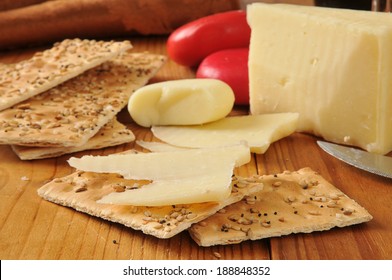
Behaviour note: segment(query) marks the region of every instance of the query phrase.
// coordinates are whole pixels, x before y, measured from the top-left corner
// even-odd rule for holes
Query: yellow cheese
[[[315,134],[334,142],[355,145],[371,152],[384,154],[392,150],[392,111],[389,107],[392,103],[392,18],[390,14],[327,8],[278,4],[274,5],[257,3],[248,6],[248,21],[252,30],[251,37],[249,63],[250,93],[250,109],[252,114],[262,114],[276,112],[300,112],[298,130]]]
[[[169,144],[181,147],[196,148],[208,148],[229,146],[245,142],[250,148],[251,152],[258,153],[263,153],[267,150],[271,143],[289,135],[293,133],[296,129],[298,117],[298,113],[283,113],[279,114],[269,114],[253,116],[249,115],[243,116],[228,117],[211,123],[197,126],[153,126],[151,129],[155,137]]]
[[[234,162],[236,167],[250,162],[250,150],[245,144],[236,145],[211,149],[188,149],[155,153],[118,154],[114,154],[106,156],[95,156],[87,155],[80,158],[72,157],[68,160],[69,165],[79,170],[83,171],[101,173],[116,173],[121,175],[126,179],[148,180],[163,179],[177,179],[183,177],[208,173],[210,169],[209,162],[218,161],[226,158],[230,161]]]
[[[227,198],[231,192],[231,180],[234,168],[250,161],[250,149],[243,144],[229,147],[213,149],[185,149],[181,151],[176,151],[153,153],[121,154],[105,156],[84,156],[80,158],[73,157],[68,161],[70,165],[80,170],[101,173],[118,173],[127,179],[146,180],[152,180],[152,182],[139,188],[128,190],[119,193],[114,191],[98,201],[100,203],[121,204],[145,206],[157,206],[217,201]]]
[[[181,151],[185,149],[189,149],[190,148],[174,146],[166,143],[160,142],[154,142],[148,141],[138,140],[137,139],[136,144],[143,148],[148,150],[151,152],[164,152],[177,151]]]
[[[192,176],[179,179],[168,179],[156,180],[149,184],[136,189],[127,190],[124,192],[113,192],[105,196],[96,202],[100,203],[141,206],[163,206],[181,204],[199,203],[223,200],[229,196],[231,192],[231,180],[233,172],[233,162],[224,161],[220,161],[218,166],[211,167],[211,172],[197,176]]]
[[[134,93],[129,100],[128,106],[128,110],[131,116],[136,123],[147,128],[153,125],[186,125],[201,124],[217,120],[223,118],[230,113],[234,104],[234,94],[230,86],[220,80],[212,79],[182,79],[151,84],[141,88]]]

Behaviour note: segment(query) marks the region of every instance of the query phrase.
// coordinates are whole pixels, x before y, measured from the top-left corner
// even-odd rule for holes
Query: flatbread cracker
[[[74,147],[84,145],[102,126],[115,117],[118,112],[127,105],[129,97],[134,91],[147,83],[166,61],[166,57],[161,55],[144,53],[124,53],[123,55],[100,65],[48,91],[0,112],[0,144],[6,144],[28,146],[53,147]]]
[[[67,39],[58,43],[51,48],[42,52],[39,52],[29,59],[15,64],[5,65],[0,65],[0,111],[3,110],[56,86],[65,81],[77,76],[87,70],[97,66],[104,62],[117,56],[132,47],[129,41],[118,42],[112,41],[104,41],[73,39]]]
[[[113,120],[103,126],[93,137],[89,139],[87,143],[81,146],[75,147],[31,147],[11,145],[13,150],[21,160],[32,160],[39,159],[50,158],[81,151],[99,149],[107,147],[115,146],[131,142],[135,140],[135,136],[132,131],[122,124],[115,119]]]
[[[38,194],[42,197],[47,200],[64,206],[71,207],[79,211],[130,227],[136,230],[140,230],[147,234],[160,238],[169,238],[188,228],[193,224],[202,220],[215,213],[227,205],[240,201],[245,195],[253,193],[261,189],[262,185],[258,183],[249,182],[244,178],[232,177],[243,182],[241,187],[233,187],[231,195],[223,201],[210,203],[202,203],[183,205],[176,205],[160,207],[140,207],[125,205],[98,204],[96,201],[113,191],[123,191],[130,188],[139,187],[135,185],[135,181],[127,180],[118,175],[105,173],[101,174],[89,172],[76,171],[75,173],[62,178],[55,179],[42,187],[38,190]]]
[[[242,201],[228,206],[222,211],[191,227],[189,231],[193,239],[201,246],[209,246],[239,243],[246,240],[254,240],[271,237],[287,235],[293,233],[309,233],[315,231],[329,230],[334,227],[342,227],[369,221],[373,218],[366,210],[309,168],[304,168],[296,172],[286,172],[276,175],[262,175],[257,181],[261,182],[264,186],[263,190]]]

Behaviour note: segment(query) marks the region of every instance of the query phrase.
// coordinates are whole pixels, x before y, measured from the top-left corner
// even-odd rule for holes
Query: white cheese
[[[279,114],[252,115],[227,117],[218,121],[198,126],[153,126],[151,129],[155,137],[169,144],[181,147],[198,148],[208,148],[229,146],[245,142],[250,148],[251,152],[258,153],[263,153],[267,150],[271,143],[289,135],[293,133],[296,129],[298,117],[298,113],[283,113]]]
[[[166,143],[160,142],[154,142],[139,140],[137,140],[136,143],[141,147],[150,151],[151,152],[164,152],[177,151],[181,151],[185,149],[189,149],[189,148],[174,146]]]
[[[153,125],[189,125],[206,123],[223,118],[230,113],[234,104],[234,94],[230,86],[220,80],[212,79],[182,79],[151,84],[141,88],[134,93],[129,100],[128,105],[128,110],[131,116],[136,123],[147,128]]]
[[[392,111],[389,107],[392,103],[392,19],[391,14],[295,5],[257,3],[247,6],[248,21],[252,30],[251,37],[249,63],[250,93],[250,109],[252,114],[262,114],[276,112],[300,112],[298,130],[315,134],[333,142],[355,145],[369,151],[384,154],[392,150]]]
[[[113,192],[105,196],[96,202],[100,203],[142,206],[163,206],[181,204],[199,203],[206,202],[219,201],[228,197],[231,192],[231,179],[233,172],[233,162],[221,161],[219,165],[211,168],[210,173],[178,179],[168,179],[156,180],[149,184],[136,189],[128,190],[124,192]]]
[[[88,155],[80,158],[72,157],[68,160],[69,165],[79,170],[84,171],[100,173],[116,173],[121,175],[126,179],[148,180],[165,179],[178,179],[183,177],[196,176],[202,175],[211,171],[211,164],[218,164],[222,161],[228,160],[234,162],[236,167],[250,162],[250,151],[248,147],[244,145],[236,145],[234,146],[211,149],[185,149],[182,151],[173,151],[154,153],[116,154],[105,156],[92,156]]]
[[[234,168],[250,161],[250,149],[244,145],[214,149],[187,149],[183,151],[152,153],[122,154],[105,156],[85,156],[81,158],[71,158],[68,164],[80,170],[101,173],[118,173],[127,179],[144,180],[152,180],[152,182],[137,189],[126,190],[125,192],[113,192],[100,199],[98,203],[121,204],[144,206],[157,206],[218,201],[227,198],[231,192],[231,180]]]

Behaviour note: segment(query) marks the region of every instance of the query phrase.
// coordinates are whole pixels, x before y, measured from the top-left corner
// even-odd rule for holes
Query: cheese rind
[[[234,104],[234,94],[230,86],[220,80],[212,79],[185,79],[162,82],[148,85],[136,91],[129,100],[128,106],[128,110],[131,116],[136,123],[147,128],[153,125],[188,125],[201,124],[218,120],[229,114]]]
[[[279,4],[274,5],[257,3],[248,6],[248,21],[252,30],[249,61],[250,97],[250,109],[252,114],[262,114],[276,112],[300,112],[298,130],[315,134],[333,142],[355,145],[371,152],[385,154],[392,150],[392,110],[388,109],[392,101],[392,52],[392,19],[389,14],[316,7]]]

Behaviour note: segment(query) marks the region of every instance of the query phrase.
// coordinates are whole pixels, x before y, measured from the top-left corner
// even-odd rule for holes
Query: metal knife
[[[333,156],[341,160],[346,163],[358,168],[375,174],[389,178],[392,178],[392,157],[385,156],[377,154],[371,153],[358,149],[350,147],[344,146],[322,141],[317,141],[317,143],[324,151]]]

